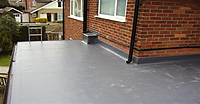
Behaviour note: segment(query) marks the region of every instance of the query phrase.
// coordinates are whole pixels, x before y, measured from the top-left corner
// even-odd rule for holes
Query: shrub
[[[55,23],[63,23],[63,20],[57,20],[55,21],[53,22]]]
[[[4,53],[10,53],[12,50],[12,38],[7,32],[3,31],[1,32],[0,33],[0,54],[1,52]]]
[[[0,8],[2,8],[6,7],[10,5],[7,0],[0,0]]]
[[[38,23],[47,23],[47,18],[36,18],[35,22]]]
[[[2,15],[8,15],[15,19],[15,15],[14,17],[13,13],[8,11],[7,13],[7,11],[3,11]]]
[[[14,18],[13,18],[9,15],[5,15],[1,17],[0,20],[0,32],[4,31],[8,32],[8,34],[13,36],[14,35],[18,35],[19,31],[19,27],[18,24],[20,24],[16,22]]]
[[[15,43],[21,41],[28,41],[29,40],[28,35],[28,27],[23,25],[24,26],[19,26],[19,36],[14,36],[13,39],[14,39],[13,42]],[[42,38],[42,40],[47,40],[47,36],[45,32],[46,31],[46,27],[44,25],[42,29],[42,35],[43,33]],[[33,36],[35,37],[31,37],[31,40],[40,40],[39,36]],[[39,30],[34,30],[36,31],[31,31],[31,33],[38,33],[41,31]]]
[[[18,24],[15,20],[14,18],[13,18],[9,15],[3,15],[0,19],[0,48],[2,49],[0,49],[2,53],[7,53],[12,51],[13,37],[13,36],[17,36],[19,32],[19,28]]]

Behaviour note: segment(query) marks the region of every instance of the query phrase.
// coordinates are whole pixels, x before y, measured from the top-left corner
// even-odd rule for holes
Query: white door
[[[22,16],[22,22],[29,22],[29,14],[28,13],[24,13]]]
[[[40,18],[47,18],[47,14],[40,14]]]
[[[21,17],[20,13],[14,13],[15,19],[17,22],[21,22]]]

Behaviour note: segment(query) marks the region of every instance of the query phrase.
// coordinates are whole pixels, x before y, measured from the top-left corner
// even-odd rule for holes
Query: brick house
[[[36,1],[34,0],[25,0],[25,10],[34,9],[38,6],[36,6]]]
[[[47,18],[48,22],[50,22],[57,21],[57,20],[61,21],[63,20],[62,11],[63,13],[62,7],[63,9],[62,5],[62,1],[61,0],[57,0],[51,1],[49,0],[48,2],[44,0],[35,0],[36,2],[36,7],[38,7],[34,9],[32,8],[25,11],[24,12],[24,18],[25,18],[27,19],[22,22],[35,22],[35,19],[38,18]]]
[[[14,17],[15,17],[15,21],[20,23],[22,19],[22,16],[23,12],[21,12],[21,11],[16,9],[12,7],[5,7],[4,9],[0,9],[0,17],[1,17],[4,11],[13,13]]]
[[[139,0],[140,4],[138,12],[138,16],[137,27],[135,36],[134,49],[133,56],[137,58],[144,58],[161,57],[172,56],[199,55],[200,53],[200,0]],[[135,0],[108,0],[110,1],[102,0],[87,0],[87,31],[93,30],[98,32],[101,36],[98,37],[98,39],[107,43],[124,51],[128,53],[130,45],[132,33],[133,21],[134,16]],[[83,39],[83,8],[84,0],[65,0],[65,40],[74,39]]]

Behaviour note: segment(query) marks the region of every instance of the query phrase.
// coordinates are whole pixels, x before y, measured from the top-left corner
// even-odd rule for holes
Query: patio
[[[65,104],[130,104],[173,104],[200,104],[200,67],[199,60],[176,61],[172,62],[149,64],[141,64],[137,65],[133,64],[126,64],[125,61],[126,57],[123,57],[99,43],[98,44],[90,45],[85,44],[80,40],[73,41],[54,41],[32,42],[22,42],[18,43],[14,62],[11,74],[13,74],[13,79],[10,88],[10,104],[41,103],[49,103],[56,104],[60,103]]]

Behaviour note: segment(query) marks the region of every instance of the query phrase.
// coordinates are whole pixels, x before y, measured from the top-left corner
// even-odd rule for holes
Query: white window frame
[[[29,9],[31,9],[31,2],[29,2]]]
[[[32,6],[36,6],[35,1],[35,0],[32,1]]]
[[[70,16],[67,17],[72,18],[77,20],[82,21],[83,21],[83,17],[74,16],[76,15],[74,15],[75,5],[75,0],[73,0],[73,9],[73,13],[71,13],[71,2],[72,0],[70,0]],[[81,0],[81,11],[84,11],[83,10],[83,2],[85,1]],[[83,12],[81,12],[80,16],[81,15],[82,16],[83,14]],[[72,14],[73,14],[73,15],[72,16]]]
[[[63,13],[57,13],[57,20],[63,20]]]
[[[120,16],[116,15],[117,13],[117,0],[115,0],[115,7],[114,16],[104,14],[100,14],[100,1],[102,0],[99,0],[98,11],[98,15],[94,17],[98,17],[99,18],[111,20],[119,22],[126,22],[126,15],[127,5],[127,1],[129,0],[126,0],[126,6],[125,4],[126,7],[125,12],[125,16]]]

